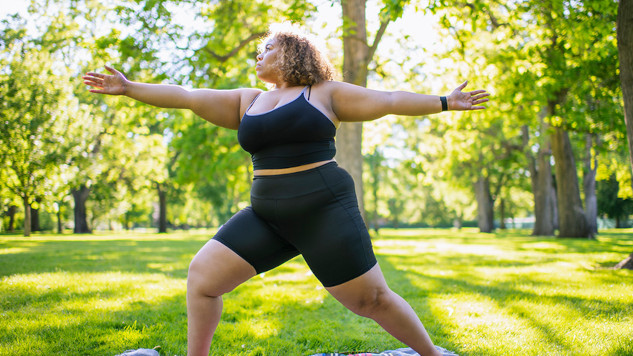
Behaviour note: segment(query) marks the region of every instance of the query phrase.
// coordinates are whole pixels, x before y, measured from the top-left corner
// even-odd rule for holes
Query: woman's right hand
[[[127,87],[128,81],[120,72],[113,68],[105,65],[105,69],[111,73],[111,75],[91,72],[86,73],[82,78],[85,84],[93,87],[97,89],[88,90],[93,93],[116,95],[125,95]]]

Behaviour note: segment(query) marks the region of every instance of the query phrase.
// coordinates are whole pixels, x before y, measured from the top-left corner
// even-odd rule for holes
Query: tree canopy
[[[234,131],[212,126],[189,112],[155,108],[124,98],[88,94],[78,77],[84,72],[99,70],[107,63],[118,68],[131,80],[223,89],[266,86],[257,80],[253,69],[259,41],[273,22],[292,21],[327,41],[326,51],[341,73],[339,78],[382,90],[405,90],[444,95],[467,78],[470,88],[483,87],[494,94],[487,110],[474,113],[445,113],[428,117],[388,117],[364,125],[362,140],[360,131],[340,134],[337,144],[343,161],[351,162],[362,175],[367,223],[374,226],[458,226],[474,224],[487,233],[515,218],[534,217],[534,234],[592,237],[598,217],[626,219],[628,210],[617,216],[610,204],[633,197],[628,159],[616,34],[617,3],[606,1],[525,0],[502,3],[484,0],[450,2],[384,1],[227,1],[123,0],[107,4],[97,1],[33,1],[21,15],[2,15],[0,29],[0,162],[0,207],[4,211],[3,229],[14,229],[16,216],[23,223],[25,235],[29,235],[31,211],[53,214],[79,234],[98,228],[185,227],[219,225],[239,209],[249,204],[250,157],[240,148]],[[350,13],[352,4],[365,11],[356,19]],[[362,34],[362,52],[351,44]],[[415,25],[425,21],[427,34]]]

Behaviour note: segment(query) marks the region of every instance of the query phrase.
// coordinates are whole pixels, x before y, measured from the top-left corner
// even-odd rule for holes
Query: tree
[[[617,22],[617,43],[619,59],[620,80],[624,102],[624,116],[626,124],[631,164],[633,168],[633,0],[620,0],[618,5]]]
[[[364,159],[369,168],[368,172],[370,177],[369,184],[373,207],[371,210],[371,217],[368,225],[373,226],[374,231],[378,234],[379,228],[379,188],[384,175],[382,166],[385,159],[380,149],[377,146],[372,153],[364,155]]]
[[[67,183],[74,202],[73,214],[74,218],[74,233],[91,233],[93,228],[89,223],[89,198],[95,189],[99,189],[99,196],[104,199],[114,199],[112,190],[116,188],[115,181],[119,179],[122,169],[121,162],[129,162],[129,157],[134,151],[123,149],[128,140],[124,138],[127,133],[121,122],[121,117],[116,114],[115,103],[96,96],[88,96],[84,93],[77,93],[73,109],[76,113],[71,124],[68,128],[70,144],[64,155],[69,178]],[[101,214],[106,214],[105,205],[93,211]]]
[[[528,125],[524,125],[522,128],[523,146],[528,160],[528,167],[530,174],[532,191],[534,198],[534,209],[535,223],[532,231],[532,235],[539,236],[553,236],[555,232],[555,225],[557,222],[557,212],[556,195],[550,161],[551,153],[550,142],[547,135],[544,135],[542,130],[540,137],[544,138],[538,146],[536,154],[532,152],[532,145],[529,144],[530,140]],[[542,117],[540,121],[540,126],[543,130],[545,124]]]
[[[1,231],[14,232],[15,230],[15,224],[18,207],[20,203],[17,196],[8,189],[5,184],[0,184],[0,215],[2,220],[0,226]],[[4,162],[0,161],[0,182],[5,182],[9,173]]]
[[[155,182],[164,183],[165,178],[164,163],[166,159],[165,155],[155,154],[157,141],[162,148],[163,118],[159,110],[127,101],[91,95],[82,88],[76,88],[74,108],[76,113],[76,119],[69,128],[73,145],[65,154],[66,159],[64,163],[71,177],[67,183],[74,199],[75,233],[89,233],[93,227],[88,221],[97,219],[120,220],[125,226],[129,226],[131,213],[127,209],[145,210],[139,204],[152,205],[141,196],[149,189],[155,189]],[[99,70],[99,63],[119,63],[124,71],[136,80],[154,80],[165,77],[160,69],[164,63],[157,60],[158,45],[157,36],[149,38],[149,34],[171,29],[169,14],[160,2],[152,2],[145,5],[133,2],[123,2],[115,7],[105,6],[97,1],[87,1],[77,6],[72,1],[59,3],[57,18],[77,17],[86,19],[81,27],[77,26],[66,32],[67,47],[71,53],[85,52],[96,60],[72,64],[77,73]],[[111,22],[122,17],[124,23],[130,23],[125,16],[117,16],[131,13],[134,9],[144,14],[141,31],[123,37],[120,24]],[[58,21],[52,21],[51,27],[57,26]],[[166,209],[166,204],[158,204],[161,209]],[[158,133],[162,139],[152,137]],[[161,201],[159,192],[156,201]],[[166,216],[164,211],[158,215]],[[148,158],[154,161],[148,163]]]
[[[608,180],[603,180],[598,182],[598,192],[597,196],[598,204],[598,214],[605,215],[609,218],[615,220],[616,228],[622,228],[624,220],[633,212],[633,199],[624,199],[619,196],[620,185],[616,177],[613,173]]]
[[[632,170],[633,168],[633,0],[620,0],[618,5],[617,26],[617,34],[618,50],[620,65],[620,76],[624,102],[625,114],[625,118],[629,148],[629,152]],[[633,269],[633,256],[629,256],[628,262],[626,260],[618,267]]]
[[[295,1],[291,3],[280,1],[259,2],[246,0],[232,0],[212,3],[146,0],[137,4],[131,3],[119,8],[124,23],[138,23],[139,12],[148,15],[140,17],[150,19],[142,24],[142,31],[131,36],[127,42],[130,48],[151,48],[154,43],[175,43],[174,47],[166,61],[159,66],[165,67],[153,79],[187,86],[229,89],[247,86],[263,86],[255,77],[253,69],[257,52],[258,41],[266,32],[271,23],[287,20],[302,23],[314,10],[314,6],[307,1]],[[187,112],[166,111],[169,117],[164,128],[169,144],[168,163],[169,179],[155,186],[160,196],[166,192],[163,188],[178,185],[182,187],[192,187],[194,197],[212,203],[214,208],[207,221],[225,220],[248,201],[248,189],[252,175],[250,160],[248,154],[240,149],[235,132],[214,126]],[[206,25],[188,29],[170,20],[177,6],[189,8],[190,12],[199,14],[195,20]]]
[[[550,135],[555,162],[559,224],[559,235],[563,237],[594,237],[593,220],[589,222],[588,215],[583,208],[578,181],[577,167],[572,139],[574,135],[579,143],[583,141],[587,133],[601,133],[613,128],[608,126],[617,103],[612,99],[618,97],[614,91],[613,76],[604,74],[611,72],[605,68],[615,69],[614,56],[610,55],[615,50],[612,39],[612,29],[615,22],[615,6],[608,2],[585,2],[575,5],[553,1],[550,7],[535,3],[533,14],[543,24],[542,51],[539,55],[546,67],[542,72],[540,79],[548,96],[546,104],[547,118],[552,127]],[[594,185],[591,181],[592,173],[588,169],[585,178],[585,204],[589,203],[590,207],[595,195]],[[599,50],[591,51],[585,50],[590,46]],[[587,160],[592,161],[591,155],[585,155]],[[603,115],[606,111],[611,111],[611,115]],[[595,220],[593,212],[590,217]],[[606,96],[602,96],[606,92],[610,93]]]
[[[597,140],[594,134],[586,134],[585,156],[584,160],[583,183],[583,189],[585,193],[585,213],[589,227],[593,235],[597,235],[598,231],[597,220],[598,210],[596,188],[596,180],[598,161],[598,156],[596,150],[594,150],[594,140]]]
[[[380,26],[370,46],[368,39],[366,21],[366,0],[341,0],[341,4],[343,20],[343,50],[344,54],[343,65],[343,81],[365,87],[366,87],[369,67],[378,46],[390,22],[402,16],[405,4],[409,1],[385,1],[379,15],[380,19]],[[362,123],[342,123],[337,134],[337,152],[336,159],[353,177],[359,204],[359,208],[363,217],[367,222],[364,205],[364,197],[362,173]]]
[[[614,3],[607,1],[581,2],[570,3],[556,0],[501,3],[483,0],[472,3],[458,2],[451,10],[459,15],[445,16],[443,21],[460,43],[457,52],[483,48],[492,43],[498,58],[505,58],[511,61],[489,60],[489,64],[501,69],[501,83],[500,93],[514,93],[515,97],[499,101],[520,104],[521,110],[534,115],[510,114],[528,125],[529,130],[526,151],[532,174],[535,191],[537,226],[544,207],[550,206],[544,199],[549,195],[550,184],[535,184],[542,179],[548,180],[547,163],[550,148],[555,160],[558,214],[560,236],[588,237],[592,235],[582,203],[578,181],[577,146],[588,134],[601,134],[616,129],[610,122],[613,116],[604,114],[617,112],[617,93],[614,89],[612,71],[614,67],[613,25],[615,18]],[[592,202],[593,185],[587,180],[585,195]],[[540,167],[544,174],[537,173],[538,161],[545,163]],[[487,37],[483,32],[495,32],[494,38]],[[550,234],[550,226],[543,226],[546,233]],[[538,152],[538,160],[532,158],[532,154]]]
[[[66,190],[59,183],[68,184],[68,176],[61,180],[57,175],[64,171],[60,166],[67,166],[68,156],[76,147],[73,142],[82,135],[72,135],[72,129],[75,125],[75,119],[83,118],[72,93],[74,85],[68,83],[68,78],[74,78],[78,67],[77,63],[85,58],[85,48],[90,47],[79,45],[84,38],[89,43],[92,38],[86,34],[91,31],[80,31],[78,22],[71,20],[73,14],[67,8],[74,8],[70,2],[50,4],[51,3],[33,1],[21,26],[9,26],[22,32],[16,38],[8,31],[6,39],[19,38],[18,42],[12,39],[6,42],[16,44],[21,42],[22,50],[12,52],[16,56],[29,55],[20,65],[25,68],[28,62],[41,58],[33,70],[25,71],[34,77],[39,74],[34,80],[26,80],[20,77],[22,70],[18,68],[9,70],[11,80],[19,80],[22,86],[32,85],[44,94],[38,94],[36,90],[32,90],[32,96],[27,99],[22,95],[11,98],[17,101],[24,111],[26,121],[31,116],[38,116],[47,125],[22,122],[17,122],[13,132],[30,130],[34,133],[24,140],[48,153],[44,156],[32,151],[28,158],[34,160],[34,166],[47,167],[45,174],[46,194],[36,194],[45,206],[50,206],[50,200],[60,201],[61,191]],[[78,8],[94,9],[98,2],[93,0],[75,4]],[[27,184],[33,188],[36,184],[41,189],[42,182],[34,182]],[[14,161],[26,162],[23,157],[14,156]],[[34,191],[27,200],[35,199]],[[43,173],[37,173],[31,176],[36,178]],[[24,211],[28,218],[30,208]],[[33,150],[25,147],[24,153]],[[22,173],[30,170],[21,168]]]
[[[2,49],[3,55],[0,64],[2,71],[0,75],[0,95],[3,99],[0,105],[0,159],[7,169],[7,176],[3,183],[8,189],[21,198],[24,210],[24,236],[31,236],[31,206],[37,197],[44,197],[50,183],[48,178],[56,164],[61,160],[57,149],[64,141],[63,108],[70,93],[57,85],[62,79],[55,73],[61,70],[54,67],[55,59],[46,51],[42,51],[26,38],[22,29],[14,30],[9,27],[3,30],[4,45]]]
[[[514,172],[521,172],[523,177],[527,176],[526,171],[522,166],[526,164],[520,127],[532,114],[531,110],[516,110],[517,98],[515,89],[525,82],[518,79],[517,67],[523,59],[516,49],[517,44],[516,33],[510,24],[517,15],[510,5],[478,1],[473,3],[459,2],[455,3],[433,2],[429,8],[445,31],[442,44],[446,51],[437,55],[447,68],[441,77],[446,81],[455,81],[467,79],[478,87],[484,87],[494,94],[490,110],[466,115],[451,112],[432,124],[436,127],[432,133],[441,139],[437,172],[443,173],[446,178],[463,189],[467,188],[474,193],[477,209],[478,226],[483,233],[494,231],[495,206],[503,192],[517,186],[525,190],[522,179],[507,179],[516,176]],[[503,204],[515,205],[508,201]]]

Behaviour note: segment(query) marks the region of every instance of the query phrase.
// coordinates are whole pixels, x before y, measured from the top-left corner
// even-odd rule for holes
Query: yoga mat
[[[353,354],[333,353],[322,353],[311,355],[309,356],[419,356],[419,354],[414,351],[410,348],[400,348],[400,349],[384,351],[380,353],[357,353]],[[435,346],[438,351],[444,356],[458,356],[457,354],[438,346]]]

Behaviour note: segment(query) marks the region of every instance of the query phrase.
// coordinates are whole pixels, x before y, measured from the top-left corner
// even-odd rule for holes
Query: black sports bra
[[[248,111],[258,97],[254,99],[242,118],[238,131],[238,140],[243,149],[251,154],[254,169],[276,169],[293,167],[332,159],[336,153],[335,142],[336,127],[330,119],[308,101],[310,90],[306,99],[306,87],[297,98],[290,102],[265,113],[249,115]]]

